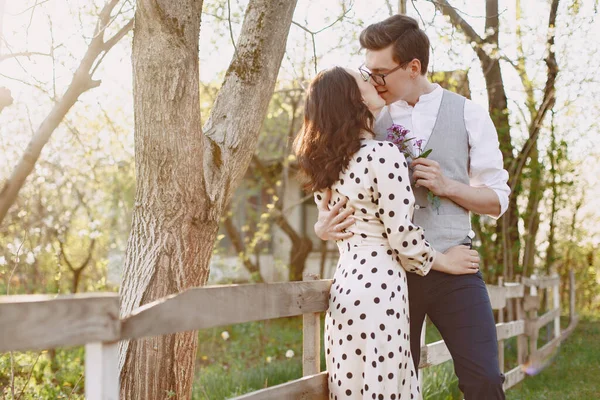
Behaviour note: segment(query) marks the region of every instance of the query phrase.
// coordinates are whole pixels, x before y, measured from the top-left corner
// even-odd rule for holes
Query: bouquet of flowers
[[[396,124],[392,124],[390,128],[386,129],[388,133],[387,140],[395,144],[408,160],[413,160],[420,158],[427,158],[432,151],[432,148],[424,152],[422,146],[423,140],[417,140],[414,147],[410,142],[416,138],[412,137],[408,137],[411,131],[401,125]],[[440,200],[438,196],[433,194],[431,191],[428,191],[427,198],[429,202],[433,206],[436,211],[439,211],[440,204]],[[419,154],[415,154],[416,151]]]

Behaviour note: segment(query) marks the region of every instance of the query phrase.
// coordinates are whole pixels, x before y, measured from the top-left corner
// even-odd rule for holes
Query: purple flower
[[[409,138],[407,137],[410,131],[403,126],[393,123],[391,127],[387,129],[388,134],[386,139],[391,142],[398,147],[401,152],[407,157],[412,157],[411,147],[408,142],[415,138]]]
[[[420,139],[415,142],[417,147],[419,150],[419,152],[422,152],[423,149],[422,148],[423,139]]]

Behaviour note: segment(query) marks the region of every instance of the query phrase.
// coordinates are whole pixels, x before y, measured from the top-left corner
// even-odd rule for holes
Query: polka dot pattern
[[[328,205],[332,206],[344,198],[348,199],[345,207],[351,206],[355,211],[356,223],[348,229],[355,234],[350,239],[337,241],[341,256],[332,282],[325,322],[325,344],[330,399],[422,399],[410,352],[408,300],[406,271],[425,275],[429,270],[434,258],[434,252],[424,239],[423,230],[411,223],[415,195],[406,189],[408,170],[404,157],[392,143],[365,139],[360,149],[332,187],[332,195]],[[315,200],[320,206],[327,198],[324,192],[315,193]]]

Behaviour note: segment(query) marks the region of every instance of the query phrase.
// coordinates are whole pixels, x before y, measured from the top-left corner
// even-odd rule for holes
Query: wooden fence
[[[267,319],[303,315],[303,378],[238,397],[237,400],[294,399],[328,399],[327,372],[320,372],[320,313],[327,309],[331,280],[320,280],[311,275],[302,282],[216,286],[191,289],[142,306],[123,319],[119,319],[119,299],[117,294],[102,293],[52,297],[43,295],[9,296],[0,297],[0,352],[50,349],[49,348],[85,345],[85,391],[87,400],[117,400],[119,395],[117,344],[119,340],[161,335]],[[487,286],[493,309],[499,311],[497,330],[500,353],[500,367],[504,372],[504,340],[517,336],[518,364],[506,372],[505,389],[509,388],[525,378],[525,368],[547,359],[560,344],[574,329],[577,323],[574,305],[575,291],[573,273],[570,277],[570,325],[565,331],[560,331],[559,277],[523,278],[521,282]],[[451,359],[443,340],[422,347],[420,369],[436,365]],[[537,347],[539,330],[553,322],[553,338],[541,348]],[[504,310],[510,301],[515,302],[517,320],[504,322]],[[541,290],[546,290],[547,312],[539,316]]]

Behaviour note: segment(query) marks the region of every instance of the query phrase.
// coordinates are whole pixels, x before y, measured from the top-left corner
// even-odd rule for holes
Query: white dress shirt
[[[498,196],[501,209],[500,216],[505,212],[508,206],[508,199],[511,191],[507,184],[508,178],[508,173],[503,167],[503,157],[500,150],[497,132],[487,110],[467,98],[464,109],[464,117],[470,149],[469,157],[470,161],[469,169],[470,183],[471,187],[486,187],[492,189]],[[419,100],[414,107],[402,100],[393,103],[388,106],[393,123],[402,125],[412,132],[407,137],[415,137],[413,143],[422,138],[422,148],[424,148],[433,131],[443,94],[443,89],[435,83],[435,89],[430,93],[420,96]]]

